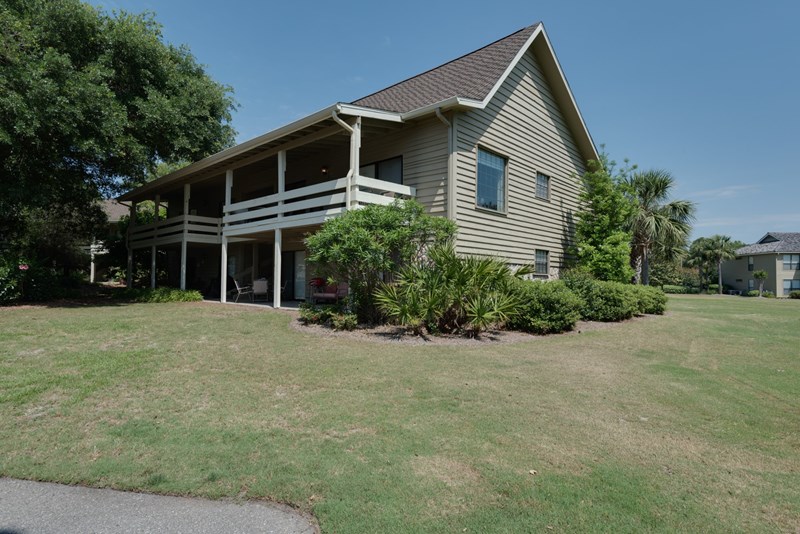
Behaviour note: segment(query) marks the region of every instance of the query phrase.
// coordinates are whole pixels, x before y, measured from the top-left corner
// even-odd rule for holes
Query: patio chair
[[[253,301],[259,300],[268,301],[268,281],[264,278],[253,281]]]
[[[234,297],[234,302],[238,304],[239,298],[243,295],[248,295],[252,303],[253,299],[253,290],[252,286],[246,286],[239,284],[238,280],[234,278],[230,277],[233,281],[234,285],[234,289],[230,290],[229,294]]]

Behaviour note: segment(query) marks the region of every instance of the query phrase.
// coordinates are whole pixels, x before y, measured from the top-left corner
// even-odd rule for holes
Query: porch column
[[[362,118],[358,115],[351,134],[351,156],[350,165],[352,172],[349,178],[348,188],[351,192],[348,203],[348,209],[358,206],[358,193],[359,189],[357,184],[356,179],[360,172],[360,160],[361,134]]]
[[[153,290],[156,286],[156,245],[151,245],[151,287]],[[158,235],[158,226],[160,207],[160,194],[156,194],[154,201],[154,235],[156,239]]]
[[[274,298],[273,303],[274,308],[281,308],[281,259],[282,235],[282,230],[278,227],[275,231],[274,242],[274,269],[273,278],[274,282],[273,289]]]
[[[90,283],[95,283],[95,254],[96,240],[93,239],[90,248]]]
[[[279,199],[285,191],[286,158],[286,150],[282,150],[278,152],[278,191]],[[277,218],[283,218],[282,208],[278,213]],[[281,206],[284,204],[282,199],[278,201],[278,205]]]
[[[183,226],[183,232],[181,244],[181,256],[180,279],[180,290],[186,290],[186,274],[187,252],[189,206],[190,192],[190,184],[185,184],[184,187],[183,212],[184,217]]]
[[[226,237],[222,235],[221,242],[221,259],[220,282],[220,302],[224,304],[227,300],[227,252],[228,242]]]
[[[151,289],[154,289],[156,286],[156,245],[152,245],[151,248]]]
[[[130,242],[130,236],[132,229],[136,222],[137,202],[131,202],[129,221],[127,232],[127,254],[128,252],[127,262],[126,285],[128,289],[132,288],[133,278],[133,249]]]

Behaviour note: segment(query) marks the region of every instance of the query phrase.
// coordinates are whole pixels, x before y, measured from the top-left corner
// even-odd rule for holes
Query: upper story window
[[[549,252],[546,250],[538,250],[538,248],[535,252],[535,275],[549,275]]]
[[[359,175],[399,184],[403,184],[403,171],[402,156],[398,156],[390,159],[383,160],[366,165],[360,167]]]
[[[536,197],[542,199],[549,200],[550,196],[550,177],[541,173],[537,173],[536,182]]]
[[[753,256],[748,256],[748,271],[753,271],[754,269],[754,260]]]
[[[500,156],[479,148],[478,153],[476,205],[481,208],[502,212],[506,211],[506,189],[507,159]]]
[[[800,254],[783,254],[783,270],[796,270],[800,269]]]

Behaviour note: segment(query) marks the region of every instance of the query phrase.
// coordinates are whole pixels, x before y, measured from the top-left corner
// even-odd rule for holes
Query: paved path
[[[158,532],[181,533],[238,533],[312,534],[317,531],[309,521],[287,507],[265,503],[247,502],[242,504],[191,498],[163,496],[0,478],[0,534],[79,533],[145,533]]]

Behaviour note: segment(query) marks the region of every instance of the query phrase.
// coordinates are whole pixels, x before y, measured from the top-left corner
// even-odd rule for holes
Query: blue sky
[[[768,231],[800,231],[800,182],[796,165],[800,150],[800,33],[796,29],[800,5],[796,0],[734,1],[543,1],[377,2],[279,2],[186,0],[92,0],[104,8],[155,12],[168,42],[187,45],[214,78],[233,87],[240,106],[233,120],[241,142],[337,102],[348,102],[471,51],[539,20],[543,21],[592,136],[618,161],[628,158],[642,168],[665,168],[677,178],[675,196],[695,201],[699,208],[693,238],[720,233],[751,243]]]

